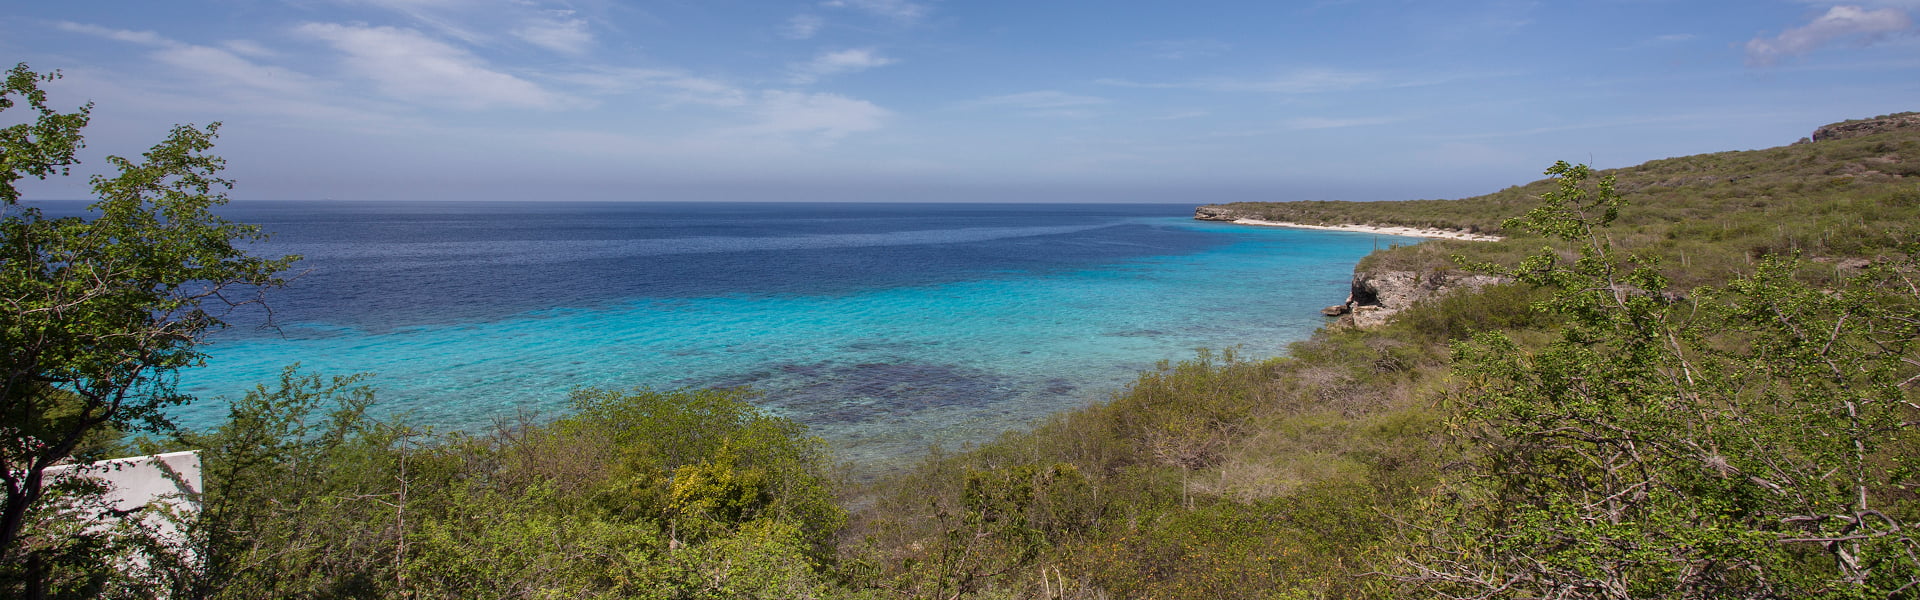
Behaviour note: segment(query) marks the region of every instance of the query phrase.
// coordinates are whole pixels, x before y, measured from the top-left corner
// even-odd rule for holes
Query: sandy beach
[[[1283,227],[1378,234],[1415,237],[1475,241],[1499,241],[1504,238],[1497,236],[1471,233],[1457,230],[1428,229],[1394,226],[1346,225],[1328,226],[1269,221],[1242,218],[1234,220],[1235,224]]]

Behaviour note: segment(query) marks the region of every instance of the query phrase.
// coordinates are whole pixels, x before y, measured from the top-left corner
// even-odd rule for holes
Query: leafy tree
[[[1616,250],[1607,229],[1625,205],[1610,176],[1589,185],[1590,170],[1562,162],[1548,171],[1560,184],[1538,207],[1506,225],[1571,242],[1574,252],[1545,249],[1505,273],[1555,291],[1540,307],[1567,320],[1558,338],[1543,348],[1528,348],[1497,332],[1457,346],[1460,414],[1455,429],[1482,457],[1472,475],[1436,496],[1427,535],[1401,577],[1447,597],[1516,598],[1905,597],[1914,593],[1920,565],[1906,531],[1920,523],[1912,502],[1916,376],[1920,306],[1916,253],[1826,290],[1796,280],[1794,258],[1774,258],[1727,286],[1674,294],[1652,261]]]
[[[201,558],[201,576],[186,597],[283,596],[325,588],[345,594],[366,592],[369,566],[391,562],[381,551],[395,546],[393,530],[377,525],[393,522],[388,486],[396,441],[402,432],[373,421],[365,413],[374,400],[373,389],[360,385],[361,376],[327,378],[298,372],[297,366],[285,368],[277,386],[260,385],[229,405],[228,421],[209,431],[180,433],[180,445],[201,450],[205,483],[202,510],[190,531]],[[358,528],[339,528],[342,522],[366,524]]]
[[[259,301],[241,293],[281,285],[280,275],[296,257],[268,259],[248,255],[243,246],[265,237],[256,227],[232,223],[213,214],[233,182],[217,176],[225,161],[205,153],[212,146],[218,126],[179,126],[138,160],[108,156],[118,175],[92,177],[93,218],[45,218],[38,209],[20,204],[19,179],[68,174],[92,105],[67,114],[50,109],[40,85],[58,76],[35,74],[24,63],[10,70],[0,94],[0,111],[25,102],[34,120],[0,130],[0,451],[0,478],[7,494],[0,515],[0,555],[16,561],[25,516],[47,490],[46,468],[77,457],[90,435],[109,430],[129,433],[171,430],[165,410],[191,400],[174,388],[177,372],[204,360],[198,347],[208,333],[224,326],[222,317],[236,306]]]
[[[574,394],[576,413],[549,423],[511,422],[487,434],[434,433],[368,417],[374,394],[354,377],[323,378],[288,369],[277,386],[264,385],[232,404],[227,423],[209,432],[182,434],[182,443],[202,449],[208,482],[205,508],[194,530],[205,566],[181,596],[219,598],[346,597],[805,598],[826,592],[824,576],[831,540],[845,519],[827,484],[824,447],[796,424],[756,410],[741,391],[582,390]]]

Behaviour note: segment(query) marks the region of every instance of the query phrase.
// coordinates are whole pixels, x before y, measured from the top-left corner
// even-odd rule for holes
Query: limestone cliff
[[[1339,317],[1338,325],[1365,328],[1374,328],[1386,324],[1393,315],[1417,303],[1463,289],[1477,290],[1483,287],[1508,281],[1502,277],[1449,270],[1424,272],[1387,270],[1383,271],[1356,271],[1345,304],[1328,307],[1323,313]]]
[[[1218,205],[1204,205],[1196,208],[1194,219],[1208,221],[1222,221],[1231,222],[1243,218],[1253,218],[1250,216],[1241,214],[1227,207]]]
[[[1848,121],[1826,125],[1815,130],[1810,140],[1816,142],[1861,137],[1898,129],[1920,128],[1920,113],[1908,112],[1881,116],[1877,118]]]

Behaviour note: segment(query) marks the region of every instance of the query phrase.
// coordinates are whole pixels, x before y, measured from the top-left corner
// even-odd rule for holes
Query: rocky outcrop
[[[1247,217],[1223,206],[1213,205],[1204,205],[1196,208],[1194,219],[1206,221],[1223,221],[1230,222]]]
[[[1816,142],[1861,137],[1898,129],[1920,128],[1920,113],[1908,112],[1874,118],[1830,124],[1816,129],[1811,137],[1811,141]]]
[[[1393,315],[1417,303],[1463,289],[1476,290],[1486,286],[1509,281],[1502,277],[1448,270],[1427,272],[1399,271],[1356,271],[1344,311],[1336,311],[1334,306],[1321,311],[1331,316],[1339,312],[1339,325],[1363,328],[1374,328],[1386,324]]]

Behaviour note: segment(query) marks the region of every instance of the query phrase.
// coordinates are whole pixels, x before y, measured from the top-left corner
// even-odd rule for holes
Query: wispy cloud
[[[574,72],[545,75],[546,79],[567,84],[585,94],[603,96],[637,94],[651,97],[664,106],[687,104],[717,107],[739,107],[749,103],[749,92],[719,80],[695,76],[682,71],[669,69],[621,68],[599,67]]]
[[[1082,118],[1092,116],[1092,108],[1108,104],[1110,100],[1099,97],[1072,94],[1055,90],[1043,90],[987,97],[965,102],[961,106],[967,108],[996,108],[1013,109],[1029,116]]]
[[[487,43],[490,37],[460,23],[459,14],[479,7],[477,3],[464,0],[335,0],[343,4],[370,6],[391,11],[405,16],[418,23],[440,32],[444,35],[471,44]]]
[[[132,74],[102,75],[99,82],[105,89],[176,109],[209,109],[226,114],[269,114],[279,120],[322,120],[338,128],[341,124],[380,122],[386,127],[394,124],[383,116],[367,110],[367,103],[340,102],[334,95],[334,84],[293,69],[249,59],[278,57],[279,53],[249,41],[230,41],[219,47],[189,44],[146,31],[119,30],[87,24],[64,22],[54,24],[58,30],[151,47],[148,57],[162,68],[153,79]]]
[[[1080,107],[1105,104],[1111,102],[1107,99],[1098,97],[1071,94],[1054,90],[1044,90],[995,96],[978,99],[968,103],[969,106],[1008,106],[1022,108],[1059,108]]]
[[[782,136],[800,134],[814,135],[823,141],[832,142],[850,134],[880,129],[892,113],[867,101],[829,93],[809,93],[775,90],[763,91],[750,111],[757,122],[730,133],[758,136]]]
[[[1202,110],[1187,110],[1175,112],[1154,117],[1150,117],[1154,120],[1182,120],[1206,117],[1211,115],[1210,111]]]
[[[240,55],[259,58],[272,58],[281,56],[281,54],[251,40],[231,40],[221,44],[226,48]]]
[[[179,43],[167,39],[152,31],[136,31],[115,29],[89,24],[62,21],[55,24],[57,28],[66,32],[85,34],[117,41],[147,45],[176,45]]]
[[[800,14],[790,18],[781,29],[781,35],[787,39],[798,40],[812,39],[824,27],[826,23],[824,19],[816,15],[808,14]]]
[[[1217,40],[1205,39],[1191,39],[1187,40],[1160,40],[1145,42],[1140,45],[1147,48],[1153,57],[1166,60],[1177,60],[1215,56],[1223,54],[1232,48],[1229,44]]]
[[[1313,117],[1305,117],[1287,120],[1284,124],[1288,129],[1297,130],[1309,130],[1332,129],[1379,125],[1391,123],[1401,120],[1392,117],[1338,118]]]
[[[223,49],[192,45],[176,45],[157,51],[152,57],[165,64],[219,81],[230,86],[263,90],[289,95],[309,94],[315,92],[320,83],[303,74],[289,70],[257,64]]]
[[[540,47],[567,54],[580,55],[587,53],[595,43],[595,38],[588,28],[588,21],[574,17],[572,11],[551,11],[550,13],[531,19],[512,31],[515,37]]]
[[[608,96],[634,94],[659,100],[663,109],[689,104],[719,110],[733,122],[686,141],[700,146],[718,140],[728,140],[723,147],[752,138],[783,138],[807,137],[819,142],[830,143],[853,134],[880,129],[894,113],[870,102],[837,94],[776,90],[757,90],[746,89],[718,80],[666,69],[596,69],[549,77],[569,84],[586,93]]]
[[[794,83],[802,85],[812,83],[824,77],[852,73],[893,64],[898,61],[881,55],[873,48],[857,48],[820,53],[812,61],[793,67],[790,80]]]
[[[519,108],[557,109],[577,104],[575,99],[549,91],[529,81],[491,68],[471,53],[411,29],[377,26],[308,23],[295,28],[296,34],[328,43],[343,54],[343,61],[350,72],[372,81],[381,92],[401,100],[437,106],[470,109]]]
[[[1258,92],[1284,94],[1304,94],[1343,91],[1367,87],[1377,87],[1385,85],[1379,76],[1362,72],[1324,69],[1301,70],[1271,78],[1208,78],[1177,82],[1140,82],[1118,79],[1103,79],[1096,81],[1101,84],[1124,87],[1159,89],[1188,89],[1224,92]]]
[[[1633,50],[1671,46],[1681,44],[1699,39],[1699,35],[1686,33],[1660,35],[1644,39],[1619,47],[1618,50]]]
[[[842,8],[856,10],[905,24],[915,23],[925,18],[929,11],[928,6],[904,0],[827,0],[820,6],[831,8]]]
[[[1801,56],[1840,40],[1851,38],[1866,43],[1872,43],[1890,34],[1907,31],[1914,27],[1911,18],[1901,8],[1889,7],[1872,10],[1856,5],[1841,5],[1830,8],[1825,14],[1802,26],[1788,29],[1773,38],[1759,37],[1749,40],[1745,46],[1748,64],[1760,66],[1770,66],[1785,58]]]
[[[184,43],[161,36],[154,32],[112,29],[95,25],[60,21],[56,26],[60,30],[156,48],[150,56],[156,61],[199,77],[204,81],[225,86],[270,91],[287,94],[312,94],[319,83],[306,75],[290,70],[258,64],[228,49]],[[229,43],[242,49],[258,46],[247,42]],[[254,54],[265,53],[265,49],[256,49]]]

